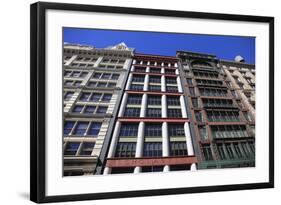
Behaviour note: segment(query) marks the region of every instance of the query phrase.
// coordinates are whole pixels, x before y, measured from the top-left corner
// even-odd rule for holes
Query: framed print
[[[219,191],[270,188],[274,187],[274,17],[221,14],[165,10],[40,2],[31,5],[31,102],[30,199],[36,203],[82,200],[88,200]]]

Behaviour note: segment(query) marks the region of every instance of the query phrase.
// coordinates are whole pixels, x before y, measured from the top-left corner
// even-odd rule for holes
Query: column
[[[148,91],[149,81],[149,76],[147,73],[145,76],[144,82],[144,86],[143,90],[146,91]]]
[[[148,65],[146,68],[146,72],[149,73],[150,71],[150,67]]]
[[[98,67],[101,62],[102,62],[103,58],[102,56],[98,58],[94,65],[95,68]]]
[[[166,88],[165,77],[163,74],[161,77],[161,92],[166,92]]]
[[[126,105],[127,100],[128,96],[129,95],[125,92],[122,99],[119,111],[118,116],[119,117],[123,116]]]
[[[134,58],[133,63],[134,64],[136,64],[136,60]]]
[[[131,66],[131,72],[134,72],[135,70],[135,66],[133,66],[135,65]]]
[[[125,89],[128,90],[130,89],[131,82],[132,82],[133,75],[131,72],[129,75]]]
[[[179,70],[177,69],[175,69],[175,74],[178,75],[179,75]]]
[[[142,100],[140,113],[140,117],[145,117],[146,115],[147,100],[147,95],[145,92],[142,97]]]
[[[165,68],[161,68],[161,74],[164,74],[165,72]]]
[[[113,158],[114,156],[115,150],[117,145],[119,132],[120,131],[121,123],[118,121],[117,121],[115,126],[111,141],[110,147],[108,153],[107,158]],[[106,175],[111,173],[111,168],[109,167],[105,167],[104,172],[103,174]]]
[[[184,98],[182,94],[180,97],[180,103],[182,115],[183,118],[187,118],[188,117],[187,114],[187,110],[185,104]]]
[[[194,151],[193,147],[192,142],[190,131],[189,124],[190,123],[186,122],[184,124],[184,130],[186,138],[187,149],[188,155],[188,156],[192,156],[194,155]],[[192,165],[191,163],[191,171],[193,171],[197,170],[196,165],[194,162]]]
[[[183,92],[183,87],[182,89],[181,81],[179,76],[177,76],[177,80],[178,90],[179,92]]]
[[[162,107],[162,118],[167,118],[167,99],[166,95],[162,95],[161,99]]]
[[[139,124],[138,131],[137,139],[136,148],[135,158],[139,158],[142,157],[143,153],[144,136],[145,123],[144,122],[140,122]],[[137,166],[136,168],[135,166],[134,173],[140,173],[141,171],[141,167]]]
[[[163,135],[162,144],[162,156],[165,157],[169,156],[169,143],[168,130],[168,126],[167,122],[163,122],[162,127],[162,137]],[[169,165],[165,165],[163,171],[166,172],[170,171],[170,169]]]
[[[64,66],[68,66],[76,59],[78,55],[73,55],[64,65]]]

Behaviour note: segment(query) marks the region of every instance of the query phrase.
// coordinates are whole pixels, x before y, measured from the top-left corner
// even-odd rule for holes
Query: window
[[[107,84],[104,82],[98,82],[97,87],[100,87],[105,88]]]
[[[64,135],[66,135],[70,134],[71,131],[75,123],[74,121],[66,121],[64,124]]]
[[[100,122],[92,122],[90,126],[87,134],[90,135],[94,136],[98,136],[102,123]]]
[[[81,155],[91,155],[92,152],[95,145],[95,143],[91,142],[85,142],[82,144],[82,148],[80,154]]]
[[[166,77],[166,84],[177,84],[176,78]]]
[[[243,158],[243,155],[239,147],[238,143],[233,143],[233,146],[236,154],[238,158]]]
[[[184,156],[188,154],[187,151],[187,149],[186,142],[170,142],[170,156]]]
[[[74,93],[75,92],[67,91],[64,96],[64,100],[67,101],[69,101],[73,95]]]
[[[144,166],[146,167],[142,167],[142,171],[143,173],[148,172],[162,172],[163,170],[163,166]]]
[[[76,153],[80,145],[80,142],[67,142],[66,147],[64,151],[64,155],[68,156],[67,155],[73,156],[77,154]]]
[[[109,102],[111,100],[112,94],[104,94],[102,98],[102,101],[107,102]]]
[[[158,124],[146,124],[145,127],[145,137],[162,137],[162,124],[160,123],[156,123]]]
[[[90,100],[94,102],[98,102],[101,97],[101,93],[93,93],[90,99]]]
[[[111,174],[120,174],[129,173],[133,173],[134,171],[134,167],[114,167],[113,169],[112,167]]]
[[[161,77],[159,76],[150,76],[149,78],[149,82],[152,83],[161,83]]]
[[[130,89],[133,90],[143,90],[143,85],[133,84],[132,83]]]
[[[182,116],[181,109],[169,109],[171,108],[167,109],[167,111],[168,117],[175,118],[181,118]]]
[[[103,73],[102,77],[100,78],[103,79],[109,79],[109,78],[111,74],[109,73]]]
[[[129,117],[140,117],[140,108],[126,108],[124,112],[124,116]]]
[[[113,80],[117,80],[119,78],[119,74],[112,74],[111,79]]]
[[[95,112],[96,106],[86,106],[84,112],[85,113],[89,114],[93,114]]]
[[[107,110],[107,107],[105,106],[99,106],[96,112],[98,114],[105,114]]]
[[[211,149],[210,145],[202,145],[202,149],[204,157],[206,161],[213,160],[212,152]]]
[[[88,101],[89,98],[91,93],[86,93],[84,91],[80,97],[80,100],[83,101]]]
[[[227,159],[226,155],[224,151],[223,144],[217,144],[217,148],[219,156],[220,159],[223,160]]]
[[[132,82],[144,82],[144,77],[145,79],[144,75],[133,75]]]
[[[161,73],[161,69],[159,68],[154,68],[150,67],[150,73]]]
[[[159,85],[149,85],[149,90],[152,91],[161,91],[161,86]]]
[[[143,152],[143,156],[146,157],[161,157],[162,155],[162,143],[160,142],[145,142],[144,145]]]
[[[146,70],[146,68],[144,67],[135,67],[135,72],[145,72]]]
[[[118,142],[116,149],[115,156],[115,157],[120,158],[134,158],[135,156],[136,147],[136,143],[134,142]]]
[[[131,104],[140,105],[142,101],[142,96],[140,95],[129,95],[127,99],[127,104]]]
[[[84,135],[86,132],[89,122],[77,122],[77,124],[73,132],[73,135]]]
[[[192,98],[192,103],[194,108],[198,108],[198,99],[196,98]]]
[[[76,105],[73,110],[74,113],[81,113],[81,112],[83,108],[84,107],[80,105]]]
[[[200,135],[202,140],[207,140],[208,138],[208,133],[206,127],[207,126],[200,126],[198,127]]]
[[[161,96],[153,96],[149,95],[148,98],[148,105],[161,105]]]
[[[101,77],[101,73],[95,73],[93,76],[93,78],[99,79]]]
[[[169,92],[178,92],[178,87],[176,86],[166,86],[166,91]]]
[[[202,122],[203,121],[202,114],[200,111],[195,111],[195,115],[196,119],[198,122]]]
[[[179,106],[180,105],[180,101],[179,97],[169,96],[167,96],[167,104],[173,106]]]
[[[168,127],[168,132],[170,137],[184,137],[185,135],[184,128],[184,124],[169,124]]]
[[[162,113],[162,109],[160,108],[147,108],[147,117],[158,118],[160,118]]]
[[[121,125],[119,136],[122,137],[136,137],[138,133],[138,124],[132,123],[125,123]]]
[[[234,159],[234,157],[235,157],[230,143],[226,143],[225,145],[227,153],[230,159]]]
[[[175,74],[175,69],[167,69],[166,67],[165,72],[165,74]]]
[[[107,87],[110,88],[116,87],[116,83],[108,83]]]
[[[187,78],[187,81],[188,85],[193,85],[192,80],[192,79]]]

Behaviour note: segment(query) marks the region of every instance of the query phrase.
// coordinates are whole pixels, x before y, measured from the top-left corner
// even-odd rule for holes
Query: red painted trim
[[[130,72],[133,74],[146,75],[147,74],[157,76],[163,76],[161,75],[171,77],[176,77],[179,75],[175,74],[171,74],[157,73],[145,72],[141,72],[134,71]]]
[[[141,117],[136,118],[120,117],[119,116],[118,121],[123,122],[171,122],[180,123],[189,122],[191,121],[187,118],[139,118]]]
[[[171,56],[164,56],[160,55],[146,54],[137,53],[134,55],[134,59],[155,59],[159,60],[162,59],[166,61],[178,62],[179,59],[177,57]]]
[[[174,70],[178,68],[179,67],[172,67],[166,66],[162,66],[156,65],[158,66],[153,65],[149,65],[137,64],[133,64],[133,66],[137,67],[141,67],[145,68],[148,67],[160,69],[162,68],[167,69]]]
[[[126,90],[126,93],[131,94],[142,94],[146,93],[146,94],[161,95],[165,95],[169,96],[167,95],[174,96],[179,96],[183,95],[183,93],[175,92],[176,93],[166,92],[161,92],[145,91],[138,91],[130,90]]]
[[[147,166],[152,166],[171,165],[179,165],[188,164],[188,165],[199,162],[195,156],[183,156],[181,157],[171,157],[151,158],[140,158],[126,159],[122,158],[116,159],[113,158],[107,159],[106,167],[131,167],[142,166],[140,167]]]

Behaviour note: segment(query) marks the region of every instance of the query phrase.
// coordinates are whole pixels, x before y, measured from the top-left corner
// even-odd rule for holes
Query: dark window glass
[[[64,100],[68,101],[69,100],[70,100],[72,96],[74,93],[75,92],[66,92],[65,97],[64,95]]]
[[[82,111],[83,107],[84,106],[78,105],[76,105],[73,110],[73,112],[78,113],[80,113]]]
[[[176,78],[166,77],[166,84],[177,84]]]
[[[147,108],[147,117],[160,118],[162,113],[162,109],[160,108]]]
[[[64,151],[64,155],[76,155],[76,153],[80,145],[80,143],[78,142],[68,142]]]
[[[103,73],[102,78],[103,79],[109,79],[109,78],[111,74],[107,73]]]
[[[93,76],[93,78],[99,79],[101,75],[101,73],[95,73]]]
[[[173,106],[179,106],[180,104],[180,98],[179,97],[169,96],[167,98],[167,104]]]
[[[167,109],[167,111],[168,117],[175,118],[181,118],[182,116],[181,109]]]
[[[98,114],[105,114],[107,110],[107,107],[105,106],[99,106],[96,112]]]
[[[133,158],[135,157],[136,143],[134,142],[119,142],[117,145],[115,155],[115,157],[120,158]]]
[[[178,92],[178,87],[176,86],[166,86],[166,91],[169,92]]]
[[[143,90],[143,85],[133,84],[132,83],[130,89],[133,90]]]
[[[138,132],[138,124],[128,123],[124,124],[122,124],[120,130],[119,136],[122,137],[136,137]]]
[[[161,83],[161,77],[159,76],[150,76],[149,78],[149,82],[152,83]]]
[[[98,136],[102,123],[100,122],[92,122],[90,126],[88,131],[88,135]]]
[[[148,98],[148,105],[161,105],[161,96],[153,96],[149,95]]]
[[[143,156],[146,157],[161,157],[162,155],[162,143],[160,142],[145,142],[144,145],[143,152]]]
[[[77,124],[73,132],[74,135],[84,135],[84,133],[85,133],[88,126],[89,122],[77,122]]]
[[[160,124],[156,123],[158,124],[146,124],[145,127],[145,136],[148,137],[162,137],[162,124],[158,123]]]
[[[184,124],[180,124],[181,123],[177,124],[169,124],[168,127],[168,132],[170,137],[184,137],[185,135],[184,128]]]
[[[170,156],[183,156],[187,155],[187,149],[186,142],[170,142]]]
[[[64,134],[67,135],[70,133],[73,127],[75,122],[71,121],[66,121],[64,124]]]
[[[82,93],[81,97],[80,95],[80,100],[83,101],[87,101],[89,99],[90,93]]]
[[[225,144],[227,153],[230,159],[234,159],[234,155],[233,150],[230,143],[226,143],[228,144]]]
[[[150,91],[161,91],[161,86],[159,85],[150,85],[148,86]]]
[[[217,148],[220,159],[223,160],[227,159],[226,155],[224,151],[223,144],[217,144]]]
[[[127,100],[127,104],[135,104],[140,105],[142,101],[142,95],[129,95]]]
[[[100,99],[102,94],[100,93],[93,93],[90,99],[91,101],[96,102],[100,100],[98,99]]]
[[[89,113],[93,114],[95,112],[96,106],[86,106],[85,111],[84,109],[84,113]]]
[[[111,100],[112,94],[104,94],[102,100],[103,101],[105,102],[109,102]]]
[[[91,155],[92,152],[94,147],[95,143],[84,142],[82,145],[82,149],[81,150],[80,155]]]
[[[140,115],[140,108],[126,108],[124,112],[124,116],[129,117],[139,117]]]
[[[119,74],[112,74],[111,80],[112,79],[117,80],[119,78]]]
[[[142,171],[143,173],[148,172],[162,172],[163,170],[163,166],[145,166],[147,167],[142,167]]]
[[[161,73],[161,69],[159,68],[154,68],[150,67],[150,72],[153,73]]]
[[[143,75],[133,75],[132,83],[133,82],[144,82],[144,80],[145,76]]]
[[[211,149],[210,145],[203,145],[202,148],[204,157],[206,161],[213,160],[212,152]]]

